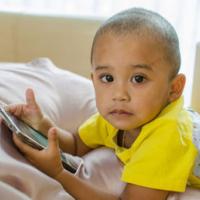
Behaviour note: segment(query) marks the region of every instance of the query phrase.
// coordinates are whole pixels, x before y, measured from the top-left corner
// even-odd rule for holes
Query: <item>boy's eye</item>
[[[99,78],[103,81],[101,82],[112,82],[114,79],[112,75],[107,75],[109,74],[105,75],[104,75]]]
[[[133,76],[131,79],[132,82],[137,83],[141,83],[145,81],[145,77],[141,75],[135,75],[137,76]]]

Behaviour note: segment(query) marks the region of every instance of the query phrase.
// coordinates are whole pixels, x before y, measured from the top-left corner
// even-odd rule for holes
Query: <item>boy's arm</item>
[[[41,133],[47,137],[48,137],[48,131],[52,128],[54,128],[57,133],[59,144],[59,145],[63,152],[69,153],[75,155],[76,151],[76,139],[73,135],[73,134],[69,132],[59,128],[46,116],[44,116],[38,125],[38,127],[33,127],[36,129]]]
[[[84,144],[80,137],[78,133],[74,135],[76,140],[76,145],[75,143],[76,150],[76,154],[74,155],[82,156],[86,154],[87,153],[93,149],[91,148],[86,145],[85,146],[85,142]]]
[[[102,188],[95,187],[95,185],[90,184],[71,174],[65,170],[63,170],[60,174],[55,177],[55,179],[61,183],[66,191],[72,195],[75,199],[88,200],[86,199],[101,200],[166,200],[169,192],[167,191],[153,189],[135,185],[131,184],[127,184],[127,185],[121,196],[119,197],[109,193],[101,189]]]
[[[45,135],[47,137],[49,129],[55,127],[56,129],[57,134],[60,148],[61,148],[63,152],[66,152],[75,155],[82,156],[91,150],[91,148],[90,148],[83,143],[78,134],[79,133],[75,133],[75,134],[57,127],[56,126],[47,116],[44,116],[38,128],[36,129]]]
[[[77,133],[74,134],[62,129],[58,128],[56,128],[56,132],[58,137],[59,145],[63,152],[69,153],[73,155],[82,156],[84,155],[91,150],[91,148],[85,145],[82,141]]]

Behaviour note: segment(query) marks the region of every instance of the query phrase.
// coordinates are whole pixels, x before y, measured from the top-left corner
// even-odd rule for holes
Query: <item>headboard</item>
[[[193,81],[192,96],[192,107],[200,113],[200,42],[199,42],[196,47],[196,48],[195,65]]]
[[[48,57],[58,66],[88,77],[90,76],[90,52],[92,40],[95,33],[101,22],[100,20],[96,20],[89,18],[80,18],[65,16],[52,16],[40,15],[42,16],[28,14],[0,12],[0,47],[0,61],[19,62],[26,62],[39,57]]]

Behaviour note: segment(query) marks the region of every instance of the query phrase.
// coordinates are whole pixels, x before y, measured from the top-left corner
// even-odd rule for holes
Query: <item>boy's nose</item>
[[[112,97],[113,101],[129,101],[130,99],[130,97],[128,91],[125,87],[121,86],[119,86],[114,89],[116,90],[113,90],[113,99]]]

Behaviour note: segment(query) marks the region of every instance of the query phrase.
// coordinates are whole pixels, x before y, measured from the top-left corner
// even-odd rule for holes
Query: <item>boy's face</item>
[[[135,130],[156,117],[169,101],[171,82],[169,79],[170,75],[170,65],[163,59],[164,55],[162,50],[159,45],[147,38],[141,38],[137,36],[131,35],[122,36],[109,33],[106,33],[98,38],[94,47],[92,65],[92,78],[95,90],[97,107],[101,115],[115,127],[124,130]]]

